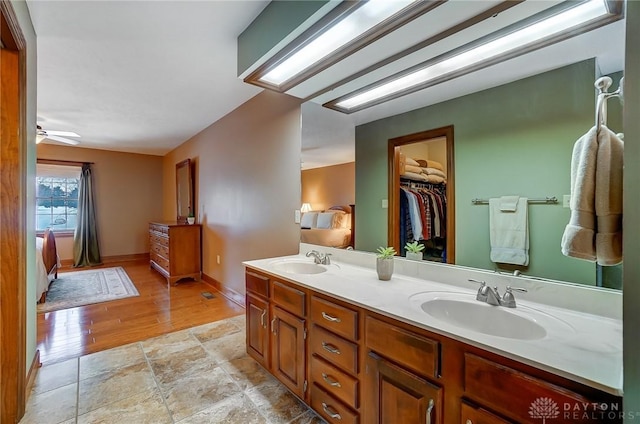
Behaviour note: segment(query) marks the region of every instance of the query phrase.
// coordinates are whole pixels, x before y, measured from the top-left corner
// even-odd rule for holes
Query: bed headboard
[[[328,209],[331,210],[340,210],[350,214],[352,213],[352,209],[350,205],[339,205],[337,206],[333,206]]]
[[[54,233],[49,229],[45,229],[43,237],[43,252],[42,250],[44,264],[45,264],[46,271],[49,275],[57,266],[58,257]]]

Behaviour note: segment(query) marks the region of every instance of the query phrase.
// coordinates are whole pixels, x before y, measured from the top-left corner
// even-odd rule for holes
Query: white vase
[[[187,222],[189,225],[193,225],[195,222],[195,217],[187,217]]]
[[[406,254],[406,258],[410,260],[422,261],[423,260],[423,256],[422,252],[411,252],[407,251]]]
[[[381,280],[386,281],[390,280],[393,273],[394,267],[394,262],[393,258],[376,258],[377,260],[376,265],[376,269],[378,274],[378,278]]]

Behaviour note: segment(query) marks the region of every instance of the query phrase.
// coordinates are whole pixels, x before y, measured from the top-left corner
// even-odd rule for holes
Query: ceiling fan
[[[63,143],[72,145],[76,145],[80,143],[78,140],[74,140],[66,137],[81,137],[77,133],[68,131],[61,131],[45,130],[39,125],[37,125],[37,129],[36,144],[38,144],[45,139],[56,141]]]

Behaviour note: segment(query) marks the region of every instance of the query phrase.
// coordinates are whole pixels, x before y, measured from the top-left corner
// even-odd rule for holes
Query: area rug
[[[50,284],[45,303],[37,305],[37,312],[41,313],[115,300],[129,297],[140,296],[138,291],[122,267],[105,268],[59,273],[58,278]]]

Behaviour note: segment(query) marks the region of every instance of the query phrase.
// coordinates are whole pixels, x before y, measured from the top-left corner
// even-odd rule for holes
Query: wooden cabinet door
[[[510,424],[510,422],[503,419],[497,416],[482,408],[466,403],[462,403],[461,408],[461,424]]]
[[[364,387],[368,388],[365,392],[364,418],[363,422],[379,424],[431,424],[442,423],[442,390],[438,387],[381,357],[373,352],[369,352],[367,357]]]
[[[264,300],[249,293],[246,293],[246,339],[247,353],[264,367],[269,368],[269,331],[268,327],[269,323],[269,304]]]
[[[277,307],[273,307],[272,311],[271,332],[271,355],[272,365],[271,369],[274,375],[294,393],[304,400],[305,388],[306,353],[305,344],[305,320],[297,317]]]

